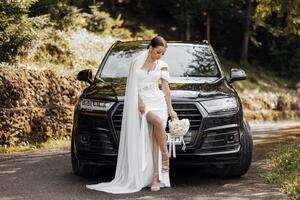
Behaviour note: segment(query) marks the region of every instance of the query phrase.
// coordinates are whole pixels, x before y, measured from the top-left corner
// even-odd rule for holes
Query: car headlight
[[[115,102],[104,102],[96,100],[86,99],[81,99],[79,103],[79,108],[85,110],[90,110],[105,111],[109,110],[114,103]]]
[[[237,102],[236,98],[222,98],[224,99],[220,99],[205,101],[201,102],[201,103],[207,111],[209,113],[223,112],[230,111],[237,111],[238,109]]]

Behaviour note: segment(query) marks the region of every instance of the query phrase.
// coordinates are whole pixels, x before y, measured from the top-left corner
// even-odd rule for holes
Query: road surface
[[[270,124],[251,124],[255,146],[252,166],[246,175],[238,179],[229,179],[225,180],[208,174],[202,169],[198,167],[180,167],[172,168],[170,173],[172,187],[162,189],[158,192],[150,192],[148,187],[139,192],[131,194],[114,195],[87,189],[85,185],[109,180],[113,178],[114,170],[106,170],[104,174],[86,177],[79,177],[72,174],[70,159],[70,154],[68,149],[58,149],[38,150],[30,153],[0,154],[0,200],[46,199],[51,200],[69,200],[83,199],[88,200],[99,199],[143,199],[147,200],[156,199],[176,199],[229,200],[239,199],[243,200],[254,199],[289,199],[286,195],[280,192],[274,185],[268,184],[262,176],[266,170],[266,161],[267,153],[276,147],[279,143],[286,142],[290,139],[294,141],[300,138],[300,123],[284,123],[280,125]],[[289,127],[289,129],[281,130]]]

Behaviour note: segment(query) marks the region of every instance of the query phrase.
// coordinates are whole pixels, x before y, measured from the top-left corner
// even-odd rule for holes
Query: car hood
[[[172,99],[196,99],[200,100],[202,99],[219,98],[233,96],[236,94],[233,88],[229,86],[224,78],[186,78],[182,77],[176,78],[173,77],[169,83]],[[124,98],[126,86],[126,78],[116,78],[112,79],[106,79],[102,82],[97,82],[91,85],[84,90],[82,97],[87,98],[98,99],[111,100],[122,101]]]

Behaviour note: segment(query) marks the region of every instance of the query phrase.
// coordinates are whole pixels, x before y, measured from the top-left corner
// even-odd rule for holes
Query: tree
[[[241,52],[241,62],[242,64],[246,64],[248,61],[248,52],[249,40],[251,32],[250,27],[252,20],[251,21],[252,15],[252,7],[253,0],[247,0],[247,6],[245,20],[245,25],[243,37],[242,49]]]
[[[257,5],[255,11],[254,19],[257,25],[267,28],[269,32],[276,36],[286,36],[290,34],[300,35],[300,0],[257,0]]]
[[[261,44],[259,49],[255,50],[258,52],[257,58],[263,64],[270,69],[276,71],[281,76],[286,78],[290,81],[296,83],[299,81],[300,69],[299,61],[300,57],[300,0],[257,0],[257,4],[253,18],[256,25],[257,26],[255,39]]]
[[[36,21],[28,16],[29,8],[38,0],[25,0],[21,1],[15,0],[1,0],[0,3],[0,62],[5,62],[14,61],[15,56],[20,53],[20,49],[28,47],[33,38],[37,35],[33,30],[33,26]]]

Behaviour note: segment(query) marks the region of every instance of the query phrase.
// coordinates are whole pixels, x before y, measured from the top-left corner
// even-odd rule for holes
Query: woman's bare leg
[[[169,167],[169,156],[167,146],[165,131],[165,128],[161,118],[154,113],[150,111],[151,112],[147,113],[147,121],[150,122],[153,126],[153,135],[156,140],[156,141],[162,152],[163,162],[163,169],[164,171],[168,171]]]
[[[154,135],[154,132],[152,135],[152,142],[153,146],[152,150],[153,164],[153,182],[157,182],[159,181],[158,172],[159,174],[158,167],[158,158],[159,148],[158,144]]]

